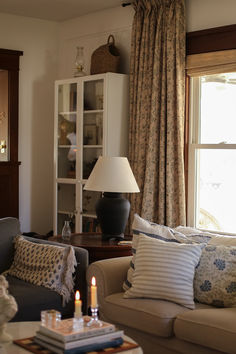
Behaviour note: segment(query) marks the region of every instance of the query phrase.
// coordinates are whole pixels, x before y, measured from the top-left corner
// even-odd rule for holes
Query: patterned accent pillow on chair
[[[138,244],[139,238],[139,234],[141,233],[149,237],[157,239],[168,242],[181,243],[189,243],[189,242],[185,235],[169,227],[162,225],[157,224],[146,220],[142,218],[137,214],[134,214],[134,220],[132,226],[133,233],[132,248],[132,252],[133,256],[127,274],[127,279],[123,284],[123,288],[126,292],[132,285],[133,271],[134,273],[135,265],[136,251]]]
[[[13,262],[9,270],[3,273],[16,277],[32,284],[45,287],[55,291],[63,296],[63,305],[70,300],[71,295],[74,289],[73,273],[76,265],[77,265],[73,247],[69,246],[67,247],[63,247],[46,244],[39,244],[26,240],[21,236],[19,235],[15,237],[14,244],[15,250]]]
[[[212,245],[207,245],[203,251],[198,265],[195,272],[194,287],[194,292],[195,298],[198,302],[208,304],[219,307],[231,307],[236,306],[236,246]]]

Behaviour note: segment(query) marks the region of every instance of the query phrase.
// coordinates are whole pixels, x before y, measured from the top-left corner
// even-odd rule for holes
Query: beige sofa
[[[90,285],[92,276],[96,277],[98,288],[98,296],[100,316],[101,319],[114,323],[119,327],[125,330],[125,333],[138,342],[143,349],[145,354],[168,354],[172,353],[199,354],[236,353],[236,308],[217,308],[206,305],[196,303],[196,308],[191,310],[171,302],[159,300],[145,299],[127,299],[123,298],[124,291],[122,285],[127,276],[127,272],[130,263],[131,257],[122,257],[98,261],[90,265],[87,271],[87,281]]]

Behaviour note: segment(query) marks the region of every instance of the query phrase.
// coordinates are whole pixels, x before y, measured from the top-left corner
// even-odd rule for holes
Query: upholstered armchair
[[[70,317],[73,315],[74,307],[74,299],[72,294],[71,300],[64,306],[62,306],[62,297],[56,292],[43,286],[37,286],[13,276],[5,275],[9,283],[9,293],[13,295],[18,305],[18,311],[12,321],[35,321],[40,320],[40,311],[48,309],[55,309],[61,312],[63,317]],[[13,240],[16,235],[20,234],[20,225],[18,219],[10,217],[6,218],[0,219],[0,274],[9,269],[14,259],[14,247]],[[74,288],[79,290],[83,304],[83,313],[85,314],[87,310],[87,297],[86,274],[86,270],[88,266],[88,253],[85,249],[74,247],[75,254],[77,265],[75,269],[74,278],[75,285]],[[41,244],[56,245],[60,247],[68,247],[68,245],[59,243],[51,242],[46,240],[23,236],[25,240],[35,243]]]

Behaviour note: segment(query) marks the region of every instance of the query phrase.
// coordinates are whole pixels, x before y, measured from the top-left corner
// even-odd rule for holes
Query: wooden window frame
[[[236,49],[236,24],[231,25],[213,28],[198,31],[188,32],[186,35],[186,55],[190,55],[197,54],[221,51]],[[189,121],[190,87],[190,76],[186,74],[186,86],[185,121],[185,136],[184,143],[185,141],[184,152],[185,176],[186,205],[186,211],[188,204],[188,172],[189,168],[188,164],[189,152]],[[186,215],[186,222],[188,219],[188,215]]]

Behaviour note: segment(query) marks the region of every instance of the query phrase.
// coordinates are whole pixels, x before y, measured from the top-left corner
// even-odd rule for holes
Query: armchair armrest
[[[87,272],[87,282],[90,286],[92,276],[95,276],[97,284],[98,292],[98,301],[101,303],[105,297],[114,293],[122,292],[123,290],[122,286],[127,276],[127,272],[129,267],[132,256],[125,257],[113,258],[97,261],[89,265]]]

